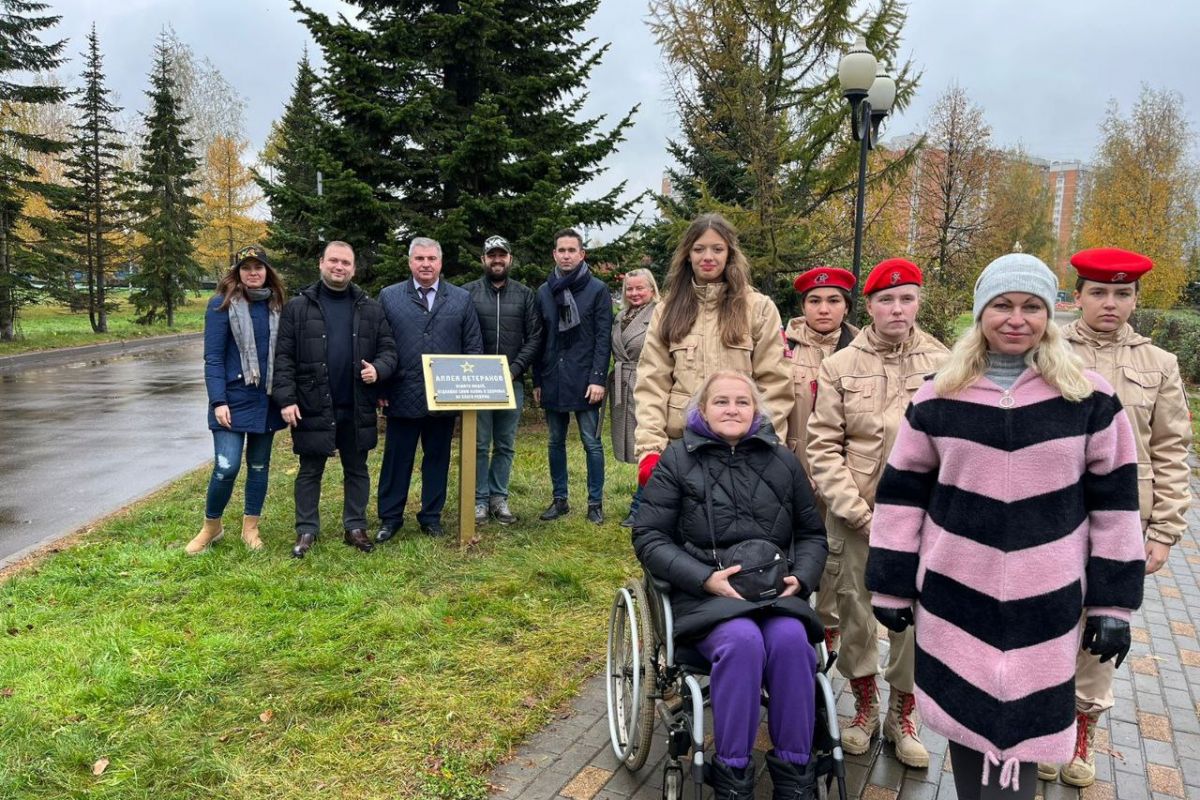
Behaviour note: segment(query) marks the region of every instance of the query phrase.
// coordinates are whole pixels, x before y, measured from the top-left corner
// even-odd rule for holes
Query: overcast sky
[[[997,145],[1022,144],[1030,154],[1053,160],[1090,159],[1097,145],[1099,124],[1111,98],[1127,110],[1144,84],[1180,93],[1194,130],[1200,114],[1200,95],[1195,37],[1200,28],[1200,3],[1195,0],[913,0],[900,49],[923,73],[917,97],[908,110],[885,123],[885,138],[920,130],[939,93],[956,80],[983,109]],[[68,84],[78,83],[78,55],[90,24],[96,23],[109,82],[126,107],[142,110],[155,37],[167,24],[202,57],[212,59],[247,101],[247,131],[256,152],[288,98],[297,62],[310,36],[283,0],[47,0],[62,20],[55,34],[70,38],[68,49],[74,60],[61,72]],[[593,75],[586,114],[606,113],[614,121],[635,104],[642,106],[626,143],[609,164],[604,187],[626,179],[631,195],[648,188],[657,190],[666,161],[664,142],[677,129],[664,85],[659,52],[644,24],[647,0],[603,0],[587,31],[612,47]],[[336,0],[311,0],[312,7],[332,11],[349,8]]]

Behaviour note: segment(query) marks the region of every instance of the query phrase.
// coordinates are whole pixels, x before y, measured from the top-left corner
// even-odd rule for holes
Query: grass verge
[[[61,305],[46,303],[22,307],[17,318],[17,340],[0,342],[0,356],[15,355],[27,352],[129,340],[161,335],[197,332],[202,330],[206,300],[212,293],[192,293],[186,306],[175,311],[175,326],[169,328],[163,323],[141,325],[135,322],[136,313],[128,299],[128,291],[116,291],[112,296],[116,299],[118,307],[108,317],[108,332],[101,334],[92,332],[87,312],[73,312]]]
[[[209,554],[189,559],[181,550],[202,519],[207,470],[201,470],[97,527],[74,547],[0,582],[0,730],[5,768],[0,771],[0,797],[15,800],[62,798],[183,800],[203,796],[227,798],[484,798],[488,771],[521,739],[540,727],[602,663],[607,605],[616,584],[635,568],[627,531],[617,526],[634,485],[634,467],[608,460],[607,524],[595,527],[584,520],[584,465],[578,446],[571,448],[572,513],[554,524],[535,520],[550,496],[544,429],[525,424],[519,435],[511,502],[521,521],[513,527],[485,526],[480,544],[467,553],[415,533],[411,513],[400,537],[364,556],[340,541],[340,467],[331,458],[325,479],[322,537],[305,560],[292,560],[291,483],[297,467],[287,435],[278,436],[263,529],[267,550],[250,554],[239,541],[240,484],[225,520],[227,535]],[[445,520],[452,540],[457,516],[448,505]],[[372,459],[372,476],[378,476],[378,449]]]

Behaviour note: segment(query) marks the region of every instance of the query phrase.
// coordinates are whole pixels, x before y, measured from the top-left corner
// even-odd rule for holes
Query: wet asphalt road
[[[205,420],[206,397],[202,377],[202,343],[196,341],[122,356],[0,374],[0,560],[30,546],[65,534],[118,508],[211,459],[211,439]]]

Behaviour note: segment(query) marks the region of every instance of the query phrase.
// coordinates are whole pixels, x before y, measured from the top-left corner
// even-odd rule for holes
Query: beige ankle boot
[[[856,713],[850,723],[841,730],[842,745],[845,752],[852,755],[860,755],[866,753],[870,746],[871,739],[879,725],[879,699],[876,683],[876,678],[873,676],[851,679],[850,688],[854,697]]]
[[[185,552],[189,555],[196,555],[206,551],[214,543],[220,540],[223,536],[222,519],[211,519],[205,518],[202,529],[185,547]]]
[[[1095,732],[1099,714],[1077,713],[1076,728],[1076,746],[1072,761],[1061,769],[1060,777],[1063,783],[1074,787],[1083,788],[1089,787],[1095,782],[1096,776],[1094,747],[1095,741]]]
[[[247,548],[253,551],[257,551],[263,549],[264,545],[260,537],[258,524],[260,517],[256,515],[254,516],[247,515],[243,517],[242,533],[241,537]]]
[[[915,707],[915,698],[913,694],[897,690],[893,687],[890,693],[889,708],[883,724],[883,733],[885,738],[894,743],[897,757],[900,762],[912,768],[923,769],[929,766],[929,754],[919,737],[919,719]]]

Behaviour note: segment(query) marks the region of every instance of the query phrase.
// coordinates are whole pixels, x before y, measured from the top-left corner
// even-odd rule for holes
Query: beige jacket
[[[1127,324],[1111,334],[1096,332],[1079,319],[1062,328],[1074,352],[1083,358],[1086,368],[1096,371],[1111,383],[1127,412],[1136,434],[1138,459],[1139,503],[1143,526],[1149,539],[1168,545],[1176,544],[1187,530],[1185,514],[1191,503],[1188,457],[1192,437],[1189,410],[1176,356],[1152,344],[1150,339],[1137,333]]]
[[[779,311],[769,297],[751,289],[748,300],[750,339],[734,347],[727,347],[721,342],[717,315],[719,301],[725,290],[724,282],[706,285],[692,285],[701,303],[691,332],[680,341],[668,344],[660,335],[661,317],[667,303],[661,303],[655,308],[640,356],[634,395],[638,421],[635,438],[635,456],[639,460],[648,453],[662,453],[669,440],[682,437],[687,403],[708,375],[720,369],[733,369],[751,375],[763,394],[771,421],[780,440],[786,441],[788,418],[794,401],[788,364],[784,358]]]
[[[812,477],[831,514],[852,530],[868,531],[877,486],[908,404],[926,376],[936,371],[948,358],[948,349],[932,336],[916,328],[905,343],[896,346],[881,340],[869,326],[846,348],[824,359],[820,367],[816,403],[807,428],[807,455]]]
[[[805,469],[810,475],[807,454],[806,432],[817,394],[818,371],[823,359],[833,354],[842,333],[841,327],[828,334],[821,334],[810,328],[803,317],[797,317],[790,320],[785,330],[785,336],[791,349],[791,364],[793,385],[794,405],[788,423],[787,445],[798,457]],[[861,333],[855,326],[846,325],[853,337]]]

